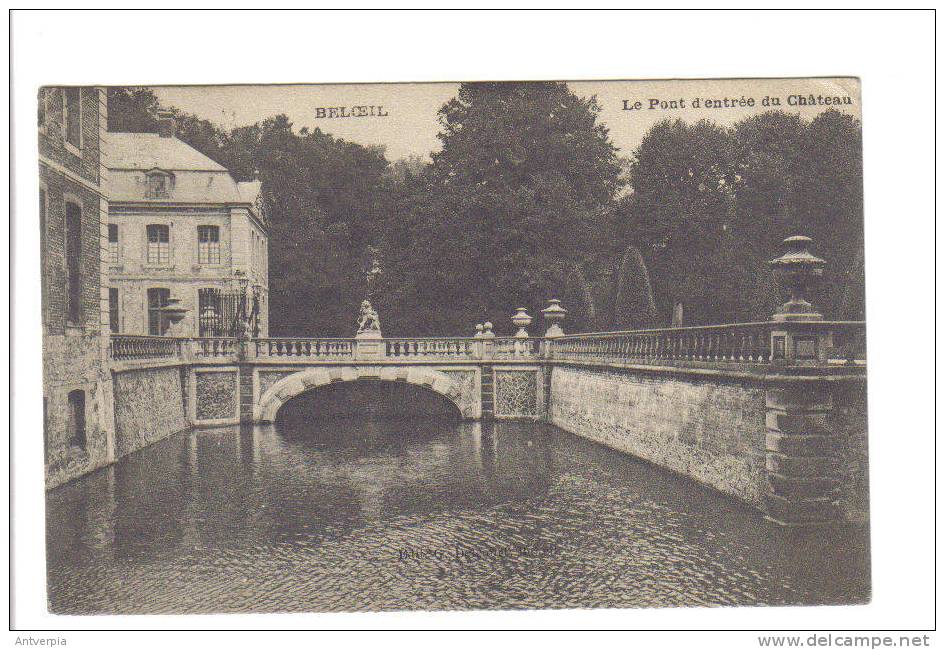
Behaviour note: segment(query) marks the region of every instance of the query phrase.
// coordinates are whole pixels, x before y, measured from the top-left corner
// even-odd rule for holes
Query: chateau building
[[[158,133],[108,133],[105,151],[108,180],[105,192],[109,198],[106,250],[108,267],[108,327],[113,333],[186,337],[235,336],[243,315],[249,318],[252,336],[268,336],[268,223],[261,207],[260,182],[237,182],[227,169],[176,137],[176,122],[170,113],[160,113]]]
[[[39,211],[43,346],[43,424],[47,487],[52,487],[114,460],[114,425],[111,377],[108,368],[108,290],[102,279],[106,277],[107,221],[108,203],[103,188],[102,140],[105,134],[107,113],[105,89],[89,87],[44,87],[39,90],[38,105],[39,189]]]

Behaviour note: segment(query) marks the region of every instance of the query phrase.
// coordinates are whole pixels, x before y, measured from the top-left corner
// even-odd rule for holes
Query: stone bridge
[[[495,336],[488,325],[471,337],[383,338],[379,334],[353,338],[183,339],[113,335],[111,348],[115,411],[115,458],[186,427],[274,422],[286,401],[335,382],[401,381],[443,395],[463,418],[474,420],[514,419],[544,421],[691,478],[756,507],[780,523],[794,525],[866,519],[868,511],[866,436],[865,323],[824,321],[804,298],[804,272],[823,263],[798,246],[777,261],[785,264],[792,296],[768,322],[565,335],[558,324],[564,313],[555,300],[544,312],[550,326],[543,337],[530,337],[524,328],[532,320],[521,309],[512,320],[521,328],[515,336]]]
[[[295,396],[338,382],[388,381],[409,383],[446,397],[463,419],[478,420],[512,419],[544,421],[685,475],[756,506],[781,523],[803,523],[866,517],[865,355],[862,323],[819,321],[769,322],[721,326],[673,328],[548,337],[379,339],[375,340],[303,338],[244,340],[113,336],[117,449],[132,449],[121,441],[161,422],[161,413],[173,411],[171,428],[275,422],[281,407]],[[145,435],[144,445],[169,431]],[[151,399],[136,402],[131,396],[145,392]]]

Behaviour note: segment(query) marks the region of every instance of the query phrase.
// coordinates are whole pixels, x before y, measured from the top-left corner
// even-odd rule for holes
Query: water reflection
[[[771,525],[753,511],[690,482],[548,426],[528,423],[467,424],[445,416],[420,420],[298,420],[266,426],[208,429],[175,436],[94,474],[52,491],[47,498],[48,578],[51,610],[63,613],[117,612],[305,611],[425,608],[550,607],[834,603],[863,602],[869,595],[867,533],[862,529],[793,533]]]

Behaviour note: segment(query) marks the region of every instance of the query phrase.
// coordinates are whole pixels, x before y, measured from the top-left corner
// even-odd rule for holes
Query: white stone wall
[[[190,337],[199,336],[198,313],[198,291],[203,288],[232,288],[232,281],[238,271],[262,286],[260,312],[260,336],[268,336],[268,271],[264,266],[268,261],[268,253],[254,255],[252,251],[269,246],[264,231],[250,216],[249,211],[241,208],[221,208],[194,210],[180,208],[168,211],[155,208],[134,210],[112,205],[108,220],[119,228],[119,263],[109,263],[109,286],[119,289],[119,332],[125,334],[148,334],[147,288],[168,288],[172,299],[178,300],[178,306],[187,310],[182,320],[172,324],[166,335]],[[162,224],[169,226],[169,259],[167,264],[148,264],[147,259],[147,228],[148,224]],[[203,225],[214,225],[220,228],[220,264],[199,264],[197,228]],[[108,293],[103,289],[106,328],[108,321]],[[107,251],[107,228],[105,246]]]

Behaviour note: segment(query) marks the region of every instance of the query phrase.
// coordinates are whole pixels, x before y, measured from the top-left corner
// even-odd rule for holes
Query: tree
[[[735,220],[733,185],[734,176],[732,142],[726,130],[708,121],[689,125],[680,120],[665,120],[654,125],[647,133],[634,153],[629,172],[632,194],[622,200],[625,241],[639,247],[652,282],[659,320],[668,324],[674,304],[683,303],[687,322],[730,322],[734,320],[737,303],[732,291],[726,291],[731,281],[731,271],[737,257],[737,247],[732,230]]]
[[[457,96],[439,110],[442,150],[434,154],[422,182],[402,202],[402,223],[393,225],[384,245],[385,289],[389,322],[400,331],[470,334],[474,323],[492,319],[500,331],[512,329],[507,320],[517,306],[540,310],[548,298],[572,295],[585,306],[571,302],[578,326],[591,323],[597,297],[596,270],[611,245],[603,228],[607,208],[619,186],[620,167],[605,127],[597,122],[597,100],[578,98],[562,83],[463,83]]]
[[[832,318],[863,318],[861,142],[859,124],[849,116],[830,109],[810,121],[777,110],[746,118],[727,129],[706,121],[695,124],[665,121],[652,126],[635,152],[629,170],[631,193],[619,199],[617,211],[622,221],[617,229],[627,246],[639,246],[652,281],[661,323],[668,323],[673,304],[683,302],[688,325],[768,319],[783,299],[765,262],[781,253],[781,239],[796,233],[814,237],[816,253],[828,260],[824,283],[813,297],[815,305]]]

